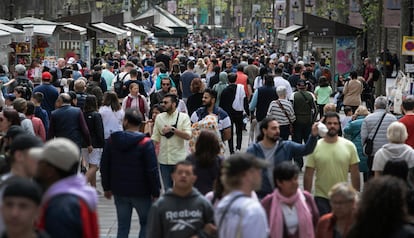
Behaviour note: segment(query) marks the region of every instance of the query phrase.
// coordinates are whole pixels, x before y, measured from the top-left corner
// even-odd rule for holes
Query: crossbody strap
[[[305,94],[301,91],[298,92],[302,95],[302,96],[307,104],[309,105],[310,109],[313,109],[312,102],[306,98]]]
[[[174,127],[176,127],[177,129],[178,123],[180,112],[178,112],[176,121]]]
[[[386,112],[382,115],[381,119],[380,119],[374,134],[372,138],[370,139],[373,140],[374,140],[381,124],[382,124],[382,122],[385,117],[385,116],[387,113]]]
[[[288,120],[291,125],[292,123],[289,116],[287,112],[280,101],[278,100],[276,100],[276,104],[277,102],[278,104],[284,113]]]
[[[227,206],[225,208],[219,222],[218,227],[219,228],[220,228],[224,219],[224,218],[226,215],[231,206],[238,198],[242,197],[246,197],[246,195],[244,194],[239,194],[237,195],[231,199]]]

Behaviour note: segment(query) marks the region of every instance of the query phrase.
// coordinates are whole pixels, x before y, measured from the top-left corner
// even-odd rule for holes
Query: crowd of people
[[[389,112],[387,97],[373,95],[373,82],[377,80],[376,70],[369,59],[365,59],[363,72],[350,72],[349,78],[340,77],[336,84],[325,58],[296,59],[291,54],[274,52],[268,49],[227,44],[217,45],[201,44],[187,49],[160,48],[155,52],[145,50],[122,54],[118,52],[97,55],[90,69],[80,58],[59,59],[53,69],[35,64],[42,71],[41,83],[30,77],[30,70],[22,65],[15,65],[14,75],[7,75],[4,69],[0,69],[0,130],[3,134],[0,143],[0,186],[1,202],[0,231],[4,237],[99,237],[98,195],[114,200],[118,224],[117,237],[128,237],[131,227],[132,210],[137,212],[140,224],[139,237],[256,237],[288,238],[337,237],[414,237],[414,190],[413,186],[414,148],[414,97],[407,97],[402,104],[404,114],[401,118]],[[242,151],[243,132],[250,127],[247,151]],[[299,173],[303,173],[303,188],[299,186]],[[99,169],[102,184],[95,181]],[[343,105],[345,116],[339,115]],[[334,94],[336,103],[330,102]],[[369,98],[363,95],[368,91]]]

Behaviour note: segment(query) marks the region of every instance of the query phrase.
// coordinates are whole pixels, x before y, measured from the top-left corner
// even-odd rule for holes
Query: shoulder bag
[[[368,137],[365,141],[363,145],[363,153],[367,156],[371,156],[373,152],[373,142],[375,138],[381,124],[384,118],[387,113],[385,112],[382,116],[377,124],[377,126],[374,134],[371,139],[370,137],[369,139],[369,135]]]
[[[287,112],[280,101],[278,100],[276,100],[276,102],[282,110],[287,118],[289,122],[289,126],[290,134],[293,135],[294,129],[293,124]]]

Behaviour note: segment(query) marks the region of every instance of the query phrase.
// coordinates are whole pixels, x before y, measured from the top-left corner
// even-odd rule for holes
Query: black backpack
[[[130,73],[125,73],[121,80],[118,73],[116,80],[114,83],[114,90],[118,97],[119,98],[123,98],[127,95],[125,95],[124,85],[124,81],[125,77]]]
[[[23,94],[24,99],[29,100],[30,100],[33,92],[33,86],[31,85],[29,80],[25,79],[18,79],[17,82],[17,86],[19,86],[23,87],[24,91],[24,96]]]
[[[373,72],[373,81],[378,81],[380,77],[381,73],[376,67]]]

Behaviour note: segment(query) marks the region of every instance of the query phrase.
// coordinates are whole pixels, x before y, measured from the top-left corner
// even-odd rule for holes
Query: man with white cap
[[[52,237],[70,238],[75,237],[88,237],[95,238],[99,237],[99,232],[97,216],[97,194],[94,188],[87,185],[86,178],[78,172],[80,154],[78,146],[71,141],[65,138],[56,138],[47,142],[43,148],[33,148],[29,152],[32,156],[39,159],[38,167],[36,175],[36,179],[45,190],[41,205],[42,209],[42,213],[39,220],[38,227],[40,230],[44,230]]]

